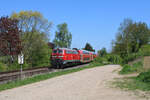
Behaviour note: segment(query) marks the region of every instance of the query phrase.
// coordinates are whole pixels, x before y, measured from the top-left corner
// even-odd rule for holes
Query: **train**
[[[88,63],[94,60],[97,56],[95,52],[91,52],[91,51],[84,50],[73,48],[74,49],[64,48],[56,48],[52,50],[51,58],[51,62],[52,66],[58,69],[61,68],[63,68],[70,65],[77,64],[81,64]]]

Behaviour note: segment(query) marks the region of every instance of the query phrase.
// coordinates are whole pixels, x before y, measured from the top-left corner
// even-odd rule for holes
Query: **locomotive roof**
[[[77,51],[77,50],[69,48],[54,48],[57,49],[68,50]],[[94,52],[81,49],[78,50],[81,51],[82,51],[94,54],[97,54]]]
[[[56,49],[60,49],[67,50],[71,50],[76,51],[76,50],[68,48],[54,48]]]

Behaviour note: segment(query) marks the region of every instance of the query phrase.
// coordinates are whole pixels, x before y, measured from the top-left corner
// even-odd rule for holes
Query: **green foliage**
[[[112,63],[110,64],[122,64],[122,59],[119,55],[109,54],[107,56],[106,54],[106,59],[110,62]]]
[[[122,71],[121,69],[120,74],[128,74],[136,72],[138,72],[138,73],[143,71],[143,65],[142,61],[140,61],[131,65],[126,64],[124,65],[123,66]]]
[[[15,62],[11,64],[8,66],[6,71],[9,71],[20,70],[21,65],[17,63],[19,62],[16,61]],[[31,67],[32,66],[26,63],[25,61],[24,64],[22,66],[23,69],[27,69]]]
[[[93,62],[90,64],[96,65],[94,66],[98,65],[96,66],[101,65],[114,64],[122,64],[122,60],[120,56],[116,55],[109,54],[104,57],[99,57],[95,58]]]
[[[104,57],[98,57],[96,58],[95,58],[93,62],[90,64],[97,65],[103,65],[110,64],[110,62]]]
[[[32,36],[31,40],[23,42],[26,44],[31,45],[33,45],[26,51],[23,52],[26,54],[25,56],[27,63],[34,67],[34,66],[38,67],[36,66],[46,66],[50,64],[50,56],[51,52],[49,51],[51,51],[49,47],[48,46],[47,42],[47,38],[44,33],[34,32],[30,33],[32,34]],[[24,34],[24,38],[28,38],[27,33],[25,36]]]
[[[45,18],[43,16],[40,12],[34,11],[21,11],[18,13],[14,12],[11,14],[11,18],[13,19],[17,19],[19,22],[18,26],[21,31],[22,29],[22,35],[25,34],[27,33],[25,32],[30,32],[37,31],[41,33],[44,33],[48,35],[50,32],[50,30],[52,23],[50,22]]]
[[[20,69],[20,65],[16,62],[12,63],[14,64],[9,65],[8,70],[8,71],[19,70]]]
[[[86,43],[84,50],[92,51],[96,52],[95,51],[92,46],[88,43]]]
[[[122,89],[135,90],[149,91],[150,91],[150,85],[148,81],[148,83],[146,82],[141,81],[135,77],[127,77],[129,78],[122,79],[118,79],[114,82],[113,83],[114,85]]]
[[[107,55],[107,53],[106,48],[102,48],[102,49],[98,51],[98,55],[101,57],[105,57],[103,56]]]
[[[142,56],[150,56],[150,44],[146,44],[148,45],[143,45],[139,50],[139,55]]]
[[[150,69],[149,71],[140,73],[137,77],[137,79],[141,81],[146,83],[150,83]]]
[[[113,46],[113,50],[112,52],[116,54],[119,54],[124,60],[124,56],[125,57],[133,53],[137,53],[142,46],[148,44],[149,42],[150,35],[150,31],[146,23],[142,22],[133,22],[133,21],[129,19],[125,19],[123,23],[122,22],[119,28],[118,33],[116,37],[116,40],[112,42]]]
[[[19,21],[18,26],[22,31],[21,37],[22,43],[23,48],[22,48],[25,59],[26,65],[29,65],[30,67],[47,66],[50,64],[50,51],[51,51],[47,44],[49,40],[49,35],[52,23],[45,19],[41,13],[36,11],[20,11],[19,13],[15,13],[15,11],[11,16],[11,18],[16,19]],[[16,66],[17,68],[17,65]]]
[[[123,63],[125,64],[129,62],[130,61],[134,61],[135,59],[140,57],[139,53],[131,53],[133,54],[126,55],[123,59]]]
[[[120,74],[127,74],[131,72],[132,72],[132,67],[130,65],[126,64],[125,64],[120,72]]]
[[[0,63],[0,72],[6,71],[7,70],[7,66],[1,62]]]
[[[125,71],[127,72],[123,71],[125,72],[124,74],[133,72],[137,72],[137,71],[141,72],[138,76],[134,77],[130,77],[122,80],[119,80],[113,83],[118,87],[119,87],[123,89],[126,88],[124,89],[134,90],[138,90],[136,89],[144,91],[150,91],[150,70],[146,72],[141,71],[144,69],[140,66],[142,66],[141,62],[137,63],[132,66],[132,68],[128,66],[129,67],[125,69],[129,71]]]
[[[72,35],[68,30],[67,24],[65,23],[57,25],[58,31],[56,31],[55,37],[53,41],[56,46],[57,47],[61,47],[70,48],[72,39]]]
[[[150,46],[148,43],[147,45],[143,45],[139,50],[137,53],[133,53],[125,56],[123,59],[123,63],[125,64],[129,62],[130,61],[134,61],[134,60],[139,58],[142,57],[146,56],[150,56]]]

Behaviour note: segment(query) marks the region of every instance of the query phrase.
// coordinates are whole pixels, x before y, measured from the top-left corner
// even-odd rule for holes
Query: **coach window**
[[[78,52],[76,51],[74,51],[74,54],[78,54]]]
[[[75,51],[72,51],[72,54],[75,54]]]
[[[67,54],[71,54],[71,51],[69,50],[66,51]]]

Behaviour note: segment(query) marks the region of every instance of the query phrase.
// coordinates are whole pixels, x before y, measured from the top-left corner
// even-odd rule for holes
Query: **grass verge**
[[[137,77],[130,77],[126,78],[120,79],[115,79],[117,80],[112,83],[117,87],[122,88],[120,89],[131,90],[139,90],[146,91],[150,91],[150,84],[148,83],[143,82],[137,79]]]
[[[138,73],[142,72],[144,70],[143,65],[143,61],[138,61],[140,62],[137,62],[131,65],[126,64],[124,65],[123,66],[122,70],[118,73],[122,74],[125,74]]]
[[[143,99],[141,98],[146,98],[144,100],[147,99],[145,100],[149,100],[150,98],[150,84],[148,83],[144,83],[146,82],[141,81],[138,79],[136,78],[138,77],[127,77],[125,78],[118,78],[114,81],[112,83],[114,84],[112,86],[116,88],[116,87],[126,91],[131,91],[132,94],[137,96],[137,97],[142,99],[143,100]]]
[[[36,76],[22,80],[18,80],[13,82],[11,82],[4,84],[0,85],[0,91],[8,89],[10,89],[21,86],[37,82],[48,79],[59,76],[75,72],[80,71],[86,69],[96,67],[101,65],[99,64],[94,65],[96,64],[88,64],[90,65],[78,68],[65,70],[62,71],[49,73],[41,75]]]
[[[118,87],[122,89],[129,90],[136,90],[149,91],[150,89],[150,84],[140,81],[135,77],[127,77],[129,78],[119,79],[118,79],[114,82],[112,83],[117,87]]]

